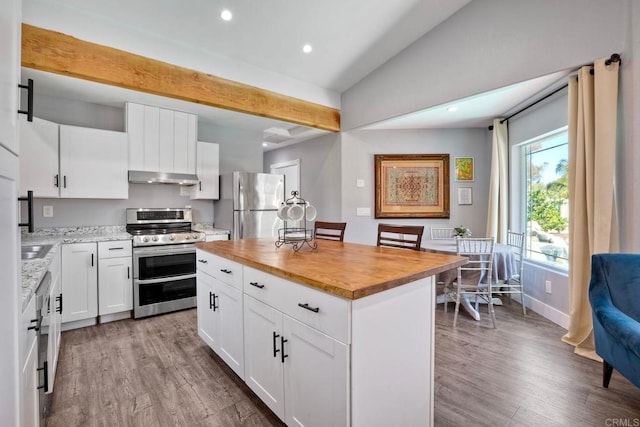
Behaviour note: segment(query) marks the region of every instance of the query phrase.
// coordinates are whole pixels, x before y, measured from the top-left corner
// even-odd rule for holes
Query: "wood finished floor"
[[[63,333],[62,347],[48,426],[279,426],[283,425],[239,379],[196,335],[196,310],[188,310],[139,320],[125,320]],[[532,312],[523,320],[519,304],[496,307],[498,330],[492,329],[486,315],[479,323],[461,314],[458,328],[452,329],[453,312],[445,313],[440,305],[436,313],[435,406],[435,426],[640,426],[640,390],[614,371],[609,389],[601,388],[601,364],[573,355],[572,348],[560,341],[564,330]]]

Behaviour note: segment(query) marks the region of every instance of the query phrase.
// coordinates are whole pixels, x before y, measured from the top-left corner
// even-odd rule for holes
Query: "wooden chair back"
[[[401,225],[379,224],[378,227],[377,246],[393,247],[416,250],[420,251],[421,242],[424,230],[424,226],[405,226]]]
[[[316,221],[314,227],[314,233],[315,239],[319,239],[339,241],[343,241],[345,229],[347,224],[344,222],[334,222]]]

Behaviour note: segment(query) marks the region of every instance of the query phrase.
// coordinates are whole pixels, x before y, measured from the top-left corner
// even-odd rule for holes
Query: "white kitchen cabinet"
[[[0,58],[3,58],[0,62],[0,144],[15,154],[19,154],[19,140],[17,130],[18,126],[17,121],[21,90],[18,87],[20,75],[21,29],[21,18],[22,4],[21,0],[3,0],[0,12]],[[26,89],[24,94],[26,99]]]
[[[20,161],[20,194],[25,197],[28,190],[33,190],[34,197],[59,198],[59,124],[33,117],[33,122],[28,122],[25,116],[21,115],[19,119],[20,123],[21,152]]]
[[[98,314],[101,316],[133,310],[132,254],[132,248],[131,241],[120,241],[98,242]]]
[[[267,405],[275,414],[289,425],[320,426],[340,426],[349,424],[347,408],[348,372],[348,349],[346,345],[316,330],[245,294],[244,302],[245,324],[245,382]]]
[[[197,141],[197,164],[196,171],[199,181],[198,185],[192,186],[191,193],[191,199],[211,199],[215,200],[219,199],[219,144]]]
[[[196,174],[196,168],[197,115],[170,110],[128,102],[126,106],[126,127],[128,136],[129,152],[129,170]]]
[[[97,284],[98,277],[97,270],[97,243],[75,243],[62,245],[61,257],[62,267],[61,271],[62,287],[62,292],[64,299],[62,318],[62,323],[73,322],[97,317]]]
[[[34,295],[22,314],[20,352],[20,372],[21,376],[20,393],[20,426],[27,427],[38,426],[39,422],[38,369],[38,345],[36,333],[34,327],[37,323],[36,312],[36,299]]]
[[[109,199],[128,198],[127,155],[127,138],[125,133],[96,129],[62,125],[36,118],[31,123],[20,117],[21,143],[23,153],[20,158],[21,166],[21,194],[25,196],[28,189],[34,191],[34,197],[59,198],[100,198]]]
[[[60,196],[66,198],[87,198],[128,199],[127,138],[126,133],[72,126],[60,125]]]
[[[0,75],[0,209],[2,213],[0,223],[0,271],[2,275],[3,296],[0,300],[0,337],[2,337],[2,351],[0,351],[0,419],[3,425],[11,426],[20,425],[21,385],[20,375],[23,365],[17,348],[21,339],[22,332],[20,328],[22,295],[20,291],[20,262],[19,255],[20,233],[18,213],[19,175],[19,159],[16,155],[20,152],[18,117],[17,111],[19,107],[18,86],[20,71],[21,16],[22,4],[21,0],[3,0],[0,10]]]
[[[218,280],[202,271],[197,272],[197,297],[198,333],[203,339],[240,377],[244,379],[243,317],[242,304],[242,291]]]
[[[47,352],[48,369],[47,371],[48,377],[48,393],[52,393],[53,391],[61,340],[61,314],[63,306],[61,285],[60,262],[60,252],[58,251],[53,258],[49,268],[51,279],[49,298],[49,306],[45,308],[46,312],[43,321],[43,328],[49,328],[46,332],[48,341]]]

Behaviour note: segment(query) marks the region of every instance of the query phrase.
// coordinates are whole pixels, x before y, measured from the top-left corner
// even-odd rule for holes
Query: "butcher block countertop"
[[[313,250],[305,245],[300,251],[294,252],[290,246],[286,245],[276,249],[273,239],[244,239],[227,241],[201,242],[196,244],[197,248],[260,270],[348,299],[357,299],[399,286],[455,268],[467,262],[467,258],[450,255],[401,249],[387,248],[352,243],[316,240],[318,248]]]

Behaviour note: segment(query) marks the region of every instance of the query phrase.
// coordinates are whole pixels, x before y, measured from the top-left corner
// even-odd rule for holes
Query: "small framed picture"
[[[459,187],[458,190],[458,205],[472,205],[472,187]]]
[[[474,181],[474,161],[473,157],[454,157],[455,171],[455,177],[456,181],[465,182],[470,182]]]

